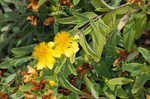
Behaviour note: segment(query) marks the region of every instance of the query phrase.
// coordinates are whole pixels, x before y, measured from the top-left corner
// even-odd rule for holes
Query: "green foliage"
[[[132,4],[126,0],[31,0],[32,2],[25,0],[0,0],[0,77],[0,99],[7,95],[11,99],[28,99],[27,96],[31,95],[35,99],[55,99],[55,95],[59,99],[119,99],[147,99],[145,98],[149,93],[150,67],[150,51],[149,42],[150,38],[149,9],[150,5],[148,0],[145,2],[141,1],[141,7],[137,1],[137,0]],[[59,57],[55,57],[56,61],[52,69],[45,68],[41,70],[37,70],[37,64],[40,60],[32,55],[35,48],[40,42],[55,42],[56,33],[65,31],[70,33],[72,37],[76,37],[75,41],[79,43],[79,51],[70,57],[66,57],[65,52]],[[45,60],[44,54],[41,48],[38,53],[43,63]],[[75,51],[75,45],[71,44],[74,42],[68,42],[71,46],[66,48],[72,47]],[[56,48],[55,44],[52,49]],[[53,51],[49,53],[53,55]],[[37,12],[33,9],[37,9]],[[62,42],[65,42],[65,38]],[[47,65],[49,65],[47,61]]]

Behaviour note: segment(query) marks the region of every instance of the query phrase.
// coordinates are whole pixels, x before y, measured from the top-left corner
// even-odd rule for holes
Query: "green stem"
[[[113,7],[107,4],[104,0],[100,0],[101,3],[107,8],[113,10],[116,8],[114,7]]]
[[[61,65],[56,67],[54,71],[55,74],[58,74],[59,73],[61,69],[64,65],[67,59],[68,58],[64,58],[64,59],[61,64]]]

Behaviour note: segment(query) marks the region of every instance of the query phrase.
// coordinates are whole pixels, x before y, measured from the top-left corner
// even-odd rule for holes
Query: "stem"
[[[100,0],[101,3],[107,8],[112,10],[115,9],[115,8],[107,4],[104,0]]]

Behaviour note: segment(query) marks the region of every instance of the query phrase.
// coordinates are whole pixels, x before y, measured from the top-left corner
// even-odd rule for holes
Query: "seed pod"
[[[73,4],[69,4],[70,9],[71,8],[74,8],[74,5]]]
[[[51,16],[46,19],[45,20],[43,23],[43,25],[47,26],[53,22],[54,21],[54,17],[52,16]]]
[[[140,8],[141,4],[141,1],[138,1],[138,5]]]
[[[118,50],[116,52],[119,56],[121,52],[122,51]]]
[[[75,80],[71,80],[71,84],[74,85],[75,85]]]
[[[48,90],[48,96],[51,96],[53,92],[52,90]]]
[[[0,75],[1,77],[3,73],[0,69]]]
[[[76,71],[79,72],[83,70],[83,67],[81,66],[79,66]]]
[[[41,89],[38,87],[32,87],[31,89],[32,91]]]
[[[70,0],[66,0],[67,4],[71,3],[70,2]]]
[[[68,3],[64,0],[62,1],[62,5],[66,5]]]
[[[32,84],[33,84],[37,87],[41,86],[34,80],[31,80]]]
[[[119,61],[120,63],[120,58],[117,58],[114,62],[115,66],[120,66]]]
[[[48,84],[48,81],[42,80],[39,82],[42,84]]]
[[[135,1],[136,0],[131,0],[131,4],[133,4]]]

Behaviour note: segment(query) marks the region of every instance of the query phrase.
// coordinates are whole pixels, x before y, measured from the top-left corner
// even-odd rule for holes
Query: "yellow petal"
[[[66,57],[71,57],[73,55],[73,51],[69,48],[70,49],[66,49],[65,53],[64,53]]]

